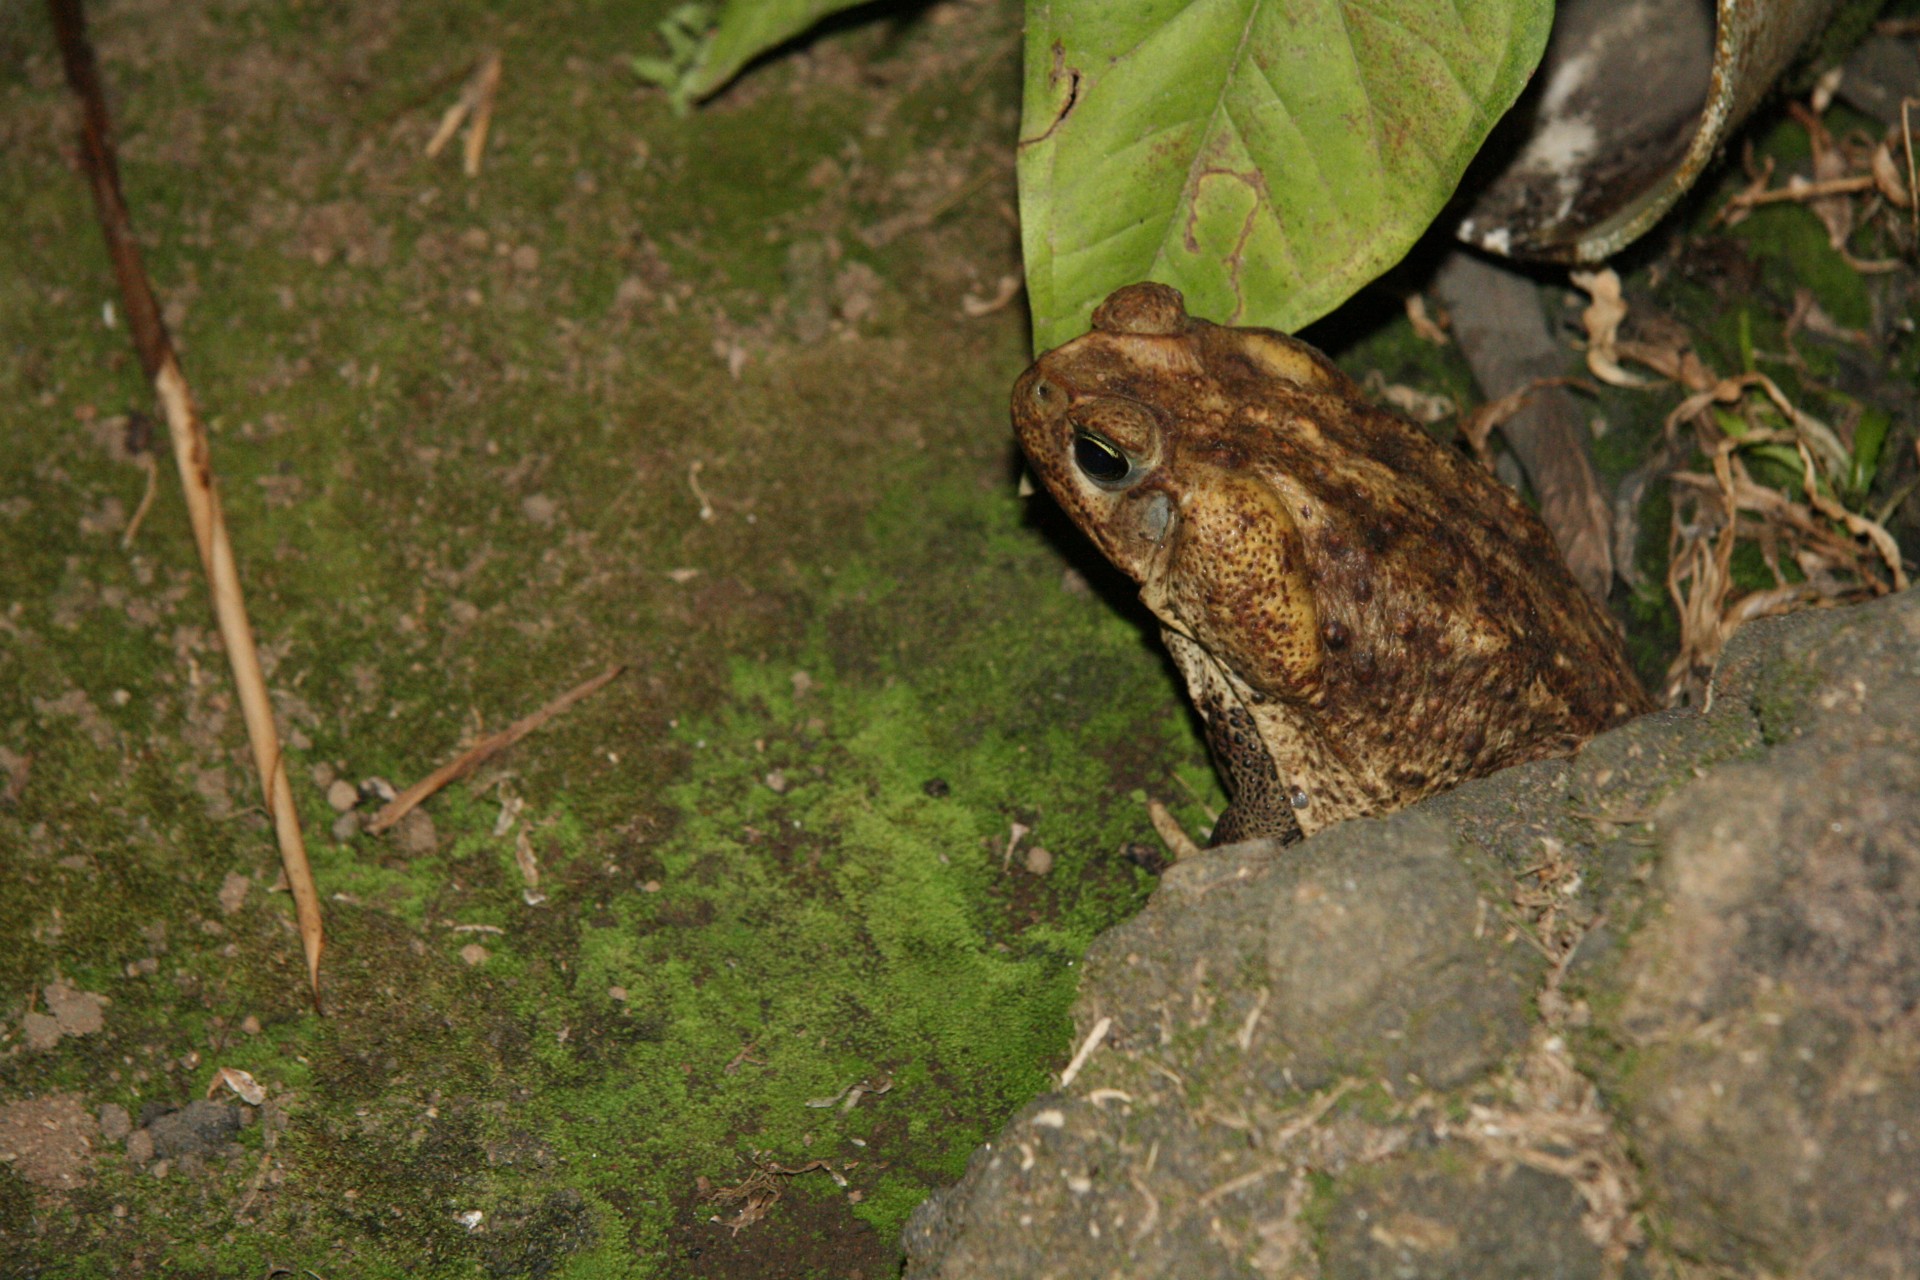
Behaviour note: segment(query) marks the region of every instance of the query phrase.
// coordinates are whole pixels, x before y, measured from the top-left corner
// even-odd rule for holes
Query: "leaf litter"
[[[1910,581],[1897,544],[1885,522],[1913,491],[1910,485],[1870,512],[1861,478],[1873,474],[1872,445],[1843,423],[1840,431],[1796,404],[1774,379],[1756,370],[1726,377],[1705,363],[1681,328],[1654,320],[1631,339],[1620,336],[1630,310],[1615,272],[1604,269],[1571,277],[1591,300],[1583,314],[1589,371],[1608,385],[1641,391],[1675,383],[1687,394],[1665,419],[1661,444],[1650,462],[1622,485],[1620,508],[1632,511],[1649,481],[1664,472],[1672,493],[1666,589],[1679,614],[1680,644],[1666,672],[1664,695],[1669,704],[1705,702],[1719,655],[1735,630],[1754,618],[1856,602],[1907,588]],[[1794,103],[1793,117],[1808,133],[1814,176],[1771,187],[1773,167],[1747,161],[1751,184],[1729,201],[1717,220],[1730,226],[1759,205],[1789,200],[1806,203],[1825,228],[1832,247],[1856,272],[1890,271],[1916,250],[1903,210],[1913,208],[1912,186],[1891,181],[1894,151],[1911,152],[1911,135],[1893,131],[1876,143],[1855,134],[1836,142],[1814,111]],[[1853,339],[1806,297],[1798,300],[1786,328],[1790,364],[1799,364],[1791,337],[1800,328]],[[1856,231],[1872,222],[1900,253],[1893,259],[1859,259],[1848,247]],[[1735,579],[1734,555],[1743,544],[1756,548],[1772,582],[1743,588]],[[1638,519],[1621,520],[1619,541],[1630,550]],[[1651,369],[1659,381],[1628,371],[1627,363]]]

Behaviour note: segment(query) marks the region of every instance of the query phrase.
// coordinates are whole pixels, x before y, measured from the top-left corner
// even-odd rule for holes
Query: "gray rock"
[[[1382,1277],[1554,1277],[1558,1280],[1597,1280],[1606,1273],[1602,1250],[1582,1232],[1582,1205],[1565,1180],[1522,1165],[1463,1163],[1438,1152],[1397,1156],[1384,1163],[1373,1178],[1360,1182],[1333,1199],[1325,1220],[1325,1280],[1375,1280]]]
[[[207,1100],[198,1100],[181,1109],[155,1118],[145,1127],[151,1136],[156,1154],[165,1159],[177,1159],[190,1154],[201,1155],[218,1151],[241,1129],[240,1116],[237,1107]]]
[[[1594,741],[1577,758],[1515,768],[1384,820],[1345,823],[1288,850],[1255,843],[1210,851],[1170,869],[1144,912],[1095,942],[1075,1011],[1076,1045],[1105,1021],[1105,1039],[1067,1089],[1034,1101],[972,1159],[961,1182],[922,1205],[905,1233],[909,1277],[1578,1277],[1675,1271],[1839,1277],[1920,1271],[1920,596],[1906,594],[1861,607],[1748,625],[1727,649],[1709,708],[1652,714]]]

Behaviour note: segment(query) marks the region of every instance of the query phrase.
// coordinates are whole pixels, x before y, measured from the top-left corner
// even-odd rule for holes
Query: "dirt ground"
[[[121,1],[90,6],[135,226],[204,415],[328,918],[324,1016],[316,1016],[191,537],[73,153],[72,116],[47,20],[32,4],[0,9],[0,602],[0,1271],[10,1275],[880,1277],[898,1274],[901,1223],[1065,1062],[1078,962],[1095,933],[1136,911],[1152,887],[1149,797],[1198,830],[1221,797],[1167,663],[1129,590],[1048,507],[1021,498],[1003,397],[1030,354],[1017,281],[1012,147],[1018,116],[1018,5],[954,0],[849,23],[766,63],[708,107],[681,118],[629,68],[670,6]],[[614,663],[623,676],[386,836],[362,828],[388,791]],[[1419,345],[1375,301],[1325,328],[1349,368],[1470,401],[1458,356]],[[502,53],[501,92],[480,176],[423,149],[478,61]],[[1865,286],[1817,261],[1817,223],[1763,309],[1776,333],[1803,278],[1843,326],[1867,323]],[[1614,475],[1634,465],[1664,406],[1627,410],[1599,449]],[[1656,676],[1672,643],[1656,588],[1632,607],[1641,666]]]

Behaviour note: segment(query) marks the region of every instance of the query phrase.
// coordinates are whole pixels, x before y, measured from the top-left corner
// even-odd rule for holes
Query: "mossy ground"
[[[1045,507],[1019,498],[1003,395],[1028,353],[1018,305],[970,319],[960,305],[1015,271],[1016,6],[961,3],[843,29],[767,64],[712,106],[680,119],[627,68],[669,5],[415,6],[129,0],[93,12],[135,223],[204,414],[328,912],[327,1016],[314,1016],[232,699],[169,464],[137,539],[120,544],[147,480],[125,446],[128,411],[148,409],[82,181],[50,30],[33,5],[0,9],[0,344],[0,744],[10,753],[0,820],[0,1102],[65,1093],[132,1112],[203,1096],[216,1067],[250,1070],[275,1099],[231,1154],[151,1173],[97,1138],[84,1188],[52,1192],[0,1166],[0,1271],[18,1275],[263,1274],[275,1264],[357,1276],[884,1276],[901,1220],[1064,1059],[1077,959],[1094,932],[1135,910],[1151,884],[1120,852],[1149,835],[1146,793],[1197,827],[1218,795],[1168,667],[1128,592]],[[432,839],[331,838],[325,781],[407,780],[614,661],[628,674],[431,806]],[[502,49],[506,74],[482,177],[420,154],[441,112],[487,48]],[[29,1050],[19,1027],[53,981],[109,997],[104,1031]],[[734,1234],[736,1188],[760,1171],[786,1195]],[[1395,373],[1404,324],[1346,355]]]

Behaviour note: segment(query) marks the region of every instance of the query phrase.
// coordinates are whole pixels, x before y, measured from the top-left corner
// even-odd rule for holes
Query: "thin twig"
[[[379,833],[394,825],[420,804],[446,786],[471,773],[487,761],[616,678],[625,670],[624,664],[616,664],[597,676],[573,688],[507,728],[483,740],[408,788],[385,805],[367,826],[368,832]]]
[[[140,460],[146,479],[143,495],[132,516],[123,535],[121,546],[123,550],[130,550],[144,521],[150,510],[158,488],[158,467],[151,453],[143,453]]]
[[[163,407],[201,561],[210,584],[216,618],[236,684],[253,757],[276,834],[288,885],[293,895],[316,1011],[320,1006],[318,974],[324,943],[323,921],[267,691],[214,478],[208,442],[143,266],[120,187],[112,130],[80,0],[48,0],[69,83],[81,107],[80,152],[119,285],[135,349]]]
[[[1149,799],[1147,805],[1150,822],[1176,862],[1198,857],[1201,851],[1196,843],[1187,834],[1165,805],[1157,799]]]
[[[478,177],[501,76],[502,62],[500,52],[492,51],[483,57],[463,88],[459,100],[445,112],[438,128],[424,151],[428,158],[435,158],[450,140],[463,122],[469,125],[463,144],[463,171],[468,178]]]
[[[1870,175],[1854,175],[1818,181],[1794,180],[1786,187],[1740,193],[1729,199],[1727,209],[1746,208],[1781,202],[1805,202],[1838,195],[1864,193],[1875,189],[1875,179]]]
[[[1070,1086],[1092,1054],[1104,1040],[1112,1025],[1112,1018],[1104,1015],[1095,1024],[1077,1050],[1061,1075],[1059,1087],[1063,1091]]]

